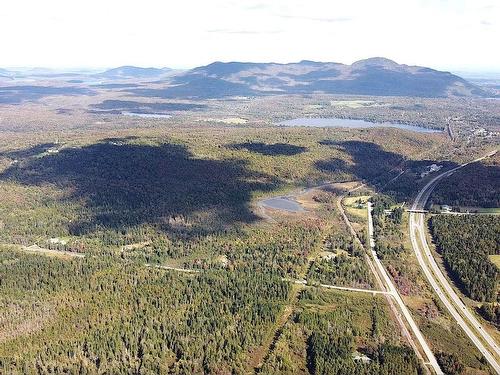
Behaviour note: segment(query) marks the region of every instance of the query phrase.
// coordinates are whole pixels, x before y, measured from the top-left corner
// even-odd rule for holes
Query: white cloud
[[[285,62],[305,59],[351,63],[358,59],[374,56],[384,56],[403,63],[425,65],[439,68],[500,70],[500,50],[496,47],[499,31],[500,7],[491,1],[473,0],[440,1],[436,0],[355,0],[351,1],[323,0],[304,1],[294,0],[247,1],[225,0],[205,1],[185,0],[181,1],[129,0],[73,0],[3,0],[0,10],[1,66],[114,66],[126,64],[157,66],[188,67],[208,63],[215,60],[270,61]]]

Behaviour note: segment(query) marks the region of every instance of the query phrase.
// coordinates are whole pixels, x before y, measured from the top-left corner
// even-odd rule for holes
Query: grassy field
[[[500,269],[500,255],[489,255],[489,259]]]
[[[360,220],[366,220],[367,218],[366,202],[371,197],[367,196],[355,196],[353,197],[347,197],[343,199],[343,203],[346,209],[347,213],[356,218]]]

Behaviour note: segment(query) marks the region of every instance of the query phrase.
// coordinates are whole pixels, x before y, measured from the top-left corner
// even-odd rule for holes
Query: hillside
[[[132,66],[120,66],[122,67],[113,68],[105,71],[101,73],[95,75],[100,78],[111,79],[118,79],[141,78],[151,78],[160,77],[171,70],[167,68],[147,68]]]
[[[453,74],[423,67],[403,65],[388,59],[378,57],[358,61],[350,65],[328,62],[303,61],[296,63],[283,64],[271,63],[217,62],[193,69],[175,77],[172,82],[174,85],[160,92],[150,92],[151,96],[174,97],[215,97],[240,95],[287,94],[304,94],[319,93],[365,95],[434,97],[467,96],[483,96],[487,94],[484,90]]]
[[[8,71],[8,70],[1,68],[0,69],[0,78],[5,79],[11,79],[11,72]]]

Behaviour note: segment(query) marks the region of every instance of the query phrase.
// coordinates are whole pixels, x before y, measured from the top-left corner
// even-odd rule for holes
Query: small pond
[[[304,211],[303,207],[293,198],[289,197],[281,196],[283,197],[275,197],[266,199],[260,202],[262,205],[269,208],[277,209],[292,212],[299,212]]]

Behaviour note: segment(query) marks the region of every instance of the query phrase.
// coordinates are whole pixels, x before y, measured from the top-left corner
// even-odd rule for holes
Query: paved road
[[[397,303],[412,331],[427,357],[428,363],[434,370],[437,375],[444,375],[434,355],[414,320],[392,281],[387,273],[374,249],[375,245],[373,234],[372,205],[368,201],[368,209],[369,215],[368,219],[369,227],[369,239],[371,252],[376,265],[386,284],[389,291]]]
[[[425,234],[425,225],[424,214],[414,212],[410,212],[410,235],[412,246],[418,261],[431,285],[433,289],[450,313],[495,371],[500,375],[500,365],[492,353],[500,357],[500,352],[498,346],[495,341],[486,331],[457,295],[453,289],[437,264],[428,245]],[[427,183],[424,187],[418,194],[412,206],[412,211],[415,210],[423,209],[432,191],[440,180],[451,175],[457,170],[469,164],[467,163],[440,174]],[[484,157],[472,161],[477,162],[495,153],[492,153]],[[417,239],[417,234],[420,241],[420,246]],[[485,346],[481,338],[487,345]]]
[[[395,304],[395,299],[391,292],[388,291],[389,287],[385,285],[375,267],[373,263],[372,258],[365,253],[364,256],[369,267],[376,280],[378,286],[385,291],[384,295],[394,318],[395,318],[401,330],[403,335],[408,341],[408,342],[421,362],[428,366],[429,363],[424,360],[416,344]],[[347,193],[353,192],[361,188],[366,185],[361,184],[345,193],[344,195],[339,196],[337,203],[338,209],[342,216],[344,221],[348,227],[350,232],[355,240],[361,248],[365,248],[358,236],[348,218],[342,205],[342,200]],[[427,367],[425,367],[426,373],[430,373]]]

